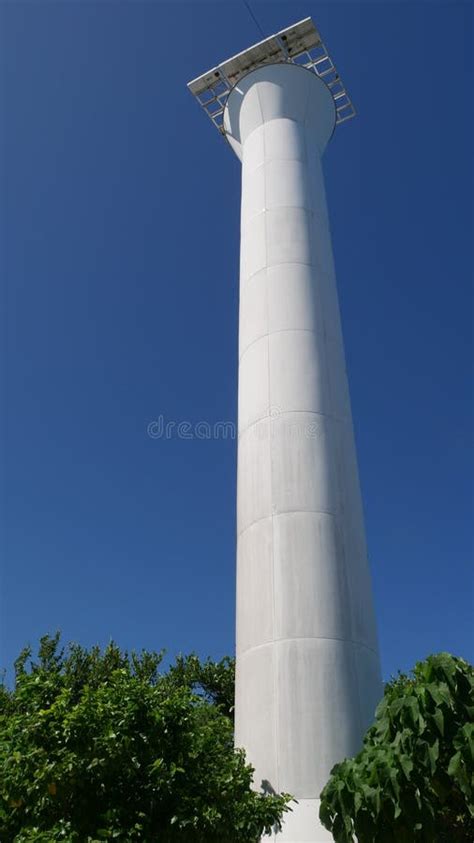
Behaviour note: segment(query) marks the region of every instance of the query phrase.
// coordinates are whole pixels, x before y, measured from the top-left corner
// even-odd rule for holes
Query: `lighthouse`
[[[319,797],[334,764],[357,752],[383,691],[350,402],[321,157],[334,132],[356,112],[318,30],[308,18],[245,50],[189,83],[190,89],[242,164],[238,401],[236,674],[235,739],[255,769],[255,788],[290,793],[298,800],[273,839],[279,843],[320,843],[333,839],[318,821]]]

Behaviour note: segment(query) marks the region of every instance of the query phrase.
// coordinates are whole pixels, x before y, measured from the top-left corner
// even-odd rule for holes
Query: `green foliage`
[[[384,698],[377,709],[375,723],[366,734],[361,752],[353,759],[347,759],[333,768],[330,779],[321,795],[320,819],[338,843],[351,843],[356,839],[362,843],[472,843],[474,839],[474,668],[461,659],[442,653],[417,664],[411,676],[401,675],[386,686]]]
[[[202,696],[209,701],[220,707],[223,713],[233,720],[234,706],[235,676],[235,664],[233,659],[226,657],[217,663],[210,660],[202,663],[194,653],[186,657],[180,656],[176,659],[176,663],[169,670],[168,679],[170,683],[188,687],[191,691]]]
[[[104,652],[72,645],[64,652],[57,637],[43,637],[36,660],[26,648],[16,662],[16,684],[12,692],[3,686],[0,693],[0,840],[4,843],[52,843],[58,841],[89,843],[106,840],[170,843],[250,843],[279,824],[290,797],[258,794],[251,789],[253,771],[240,751],[234,751],[231,717],[234,667],[231,660],[201,663],[196,656],[181,658],[166,672],[160,672],[162,653],[126,654],[111,643]]]

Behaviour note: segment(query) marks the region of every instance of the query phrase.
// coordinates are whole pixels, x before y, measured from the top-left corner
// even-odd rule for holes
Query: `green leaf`
[[[442,737],[444,736],[444,717],[443,713],[441,709],[437,709],[433,714],[433,718],[439,732]]]
[[[432,777],[435,771],[437,762],[439,757],[439,742],[437,739],[428,749],[430,764],[431,772]]]
[[[400,755],[399,760],[400,765],[406,778],[409,782],[412,770],[414,769],[414,764],[411,758],[405,755]]]
[[[460,769],[462,761],[461,754],[459,751],[453,755],[449,763],[447,772],[449,776],[456,777]]]

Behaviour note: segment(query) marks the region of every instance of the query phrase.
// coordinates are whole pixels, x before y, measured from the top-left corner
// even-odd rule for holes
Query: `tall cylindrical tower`
[[[313,71],[287,62],[263,64],[241,76],[226,98],[222,127],[242,163],[239,359],[237,521],[237,622],[236,745],[244,747],[255,770],[255,786],[293,794],[298,801],[275,840],[285,843],[314,843],[333,839],[318,822],[319,795],[335,763],[357,752],[381,694],[381,679],[348,387],[321,161],[321,157],[335,127],[337,113],[333,93]]]
[[[256,770],[256,783],[268,782],[274,790],[293,793],[299,801],[280,840],[314,841],[326,835],[316,836],[315,803],[334,763],[358,751],[363,733],[371,722],[380,693],[380,672],[349,398],[321,162],[321,156],[335,126],[335,105],[329,89],[314,73],[291,64],[263,65],[240,80],[228,98],[223,124],[242,161],[242,180],[238,424],[236,745],[244,746]]]

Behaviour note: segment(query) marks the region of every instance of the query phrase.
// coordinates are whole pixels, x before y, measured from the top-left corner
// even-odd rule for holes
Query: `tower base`
[[[285,814],[282,830],[270,837],[262,837],[262,843],[270,840],[274,843],[334,843],[334,837],[320,824],[319,815],[320,799],[301,799],[292,804],[292,811]]]

